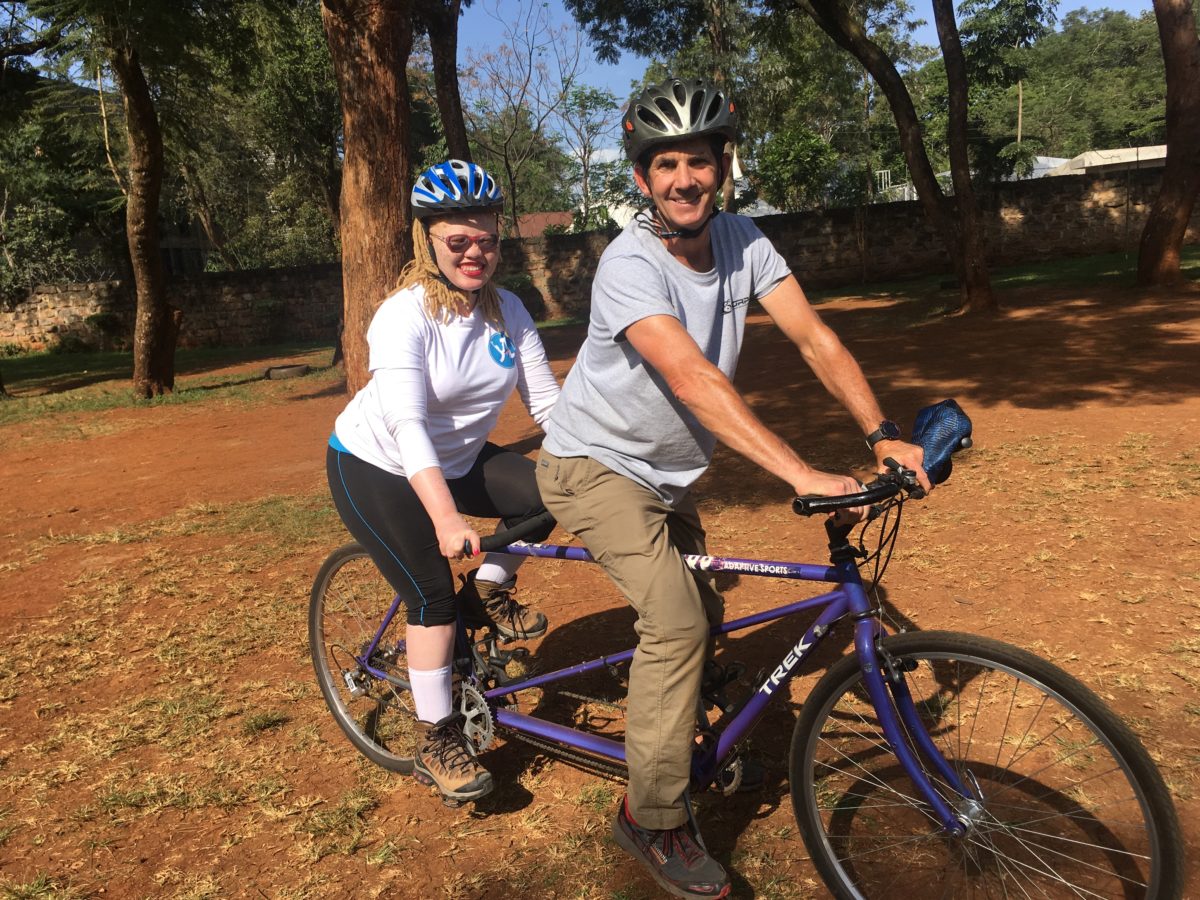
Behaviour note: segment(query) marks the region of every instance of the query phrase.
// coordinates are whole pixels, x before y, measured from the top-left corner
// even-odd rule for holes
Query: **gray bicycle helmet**
[[[472,209],[489,208],[503,204],[503,195],[494,178],[477,164],[451,158],[426,169],[416,180],[411,192],[411,203],[414,217],[421,218]]]
[[[720,135],[730,142],[737,139],[737,115],[734,103],[718,88],[698,79],[669,78],[660,84],[648,87],[630,101],[623,117],[622,129],[625,151],[629,160],[636,163],[646,150],[656,145],[681,139],[707,135]]]

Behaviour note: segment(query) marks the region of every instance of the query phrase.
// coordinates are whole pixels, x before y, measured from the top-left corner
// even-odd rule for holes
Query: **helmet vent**
[[[668,133],[672,130],[672,126],[676,129],[680,128],[682,124],[679,116],[678,109],[664,98],[655,98],[654,105],[659,115],[656,115],[645,107],[639,107],[640,118],[650,126]]]
[[[707,123],[714,121],[719,117],[724,105],[724,98],[718,94],[713,94],[711,97],[703,117],[700,121]]]

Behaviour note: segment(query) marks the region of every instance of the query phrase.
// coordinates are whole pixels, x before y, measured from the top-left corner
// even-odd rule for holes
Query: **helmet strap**
[[[684,228],[668,229],[662,220],[657,208],[651,208],[648,217],[640,220],[640,224],[651,231],[658,237],[665,240],[678,238],[691,239],[702,235],[709,223],[720,211],[714,206],[709,215],[697,228]]]

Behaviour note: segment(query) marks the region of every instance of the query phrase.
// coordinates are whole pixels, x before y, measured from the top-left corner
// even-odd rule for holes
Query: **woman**
[[[491,791],[492,777],[467,750],[451,701],[451,667],[456,611],[474,626],[490,625],[506,638],[532,638],[546,632],[546,619],[511,598],[521,557],[488,553],[456,596],[448,560],[479,552],[479,536],[461,516],[499,517],[510,528],[543,512],[531,461],[486,440],[514,387],[538,425],[547,419],[560,391],[531,318],[515,294],[497,289],[491,281],[499,260],[498,210],[504,199],[493,178],[476,164],[450,159],[423,172],[412,190],[414,259],[402,271],[396,291],[379,306],[368,330],[370,380],[337,418],[327,457],[327,474],[335,505],[348,530],[368,551],[378,568],[407,605],[407,658],[419,729],[415,765],[417,776],[436,785],[447,800],[473,800]],[[549,526],[533,540],[545,540]]]

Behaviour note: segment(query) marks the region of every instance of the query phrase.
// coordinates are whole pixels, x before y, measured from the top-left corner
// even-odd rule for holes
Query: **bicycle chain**
[[[542,750],[552,757],[574,764],[605,777],[625,782],[628,776],[626,768],[595,757],[567,749],[562,745],[527,735],[521,732],[511,731],[506,736],[510,735],[523,742]]]

